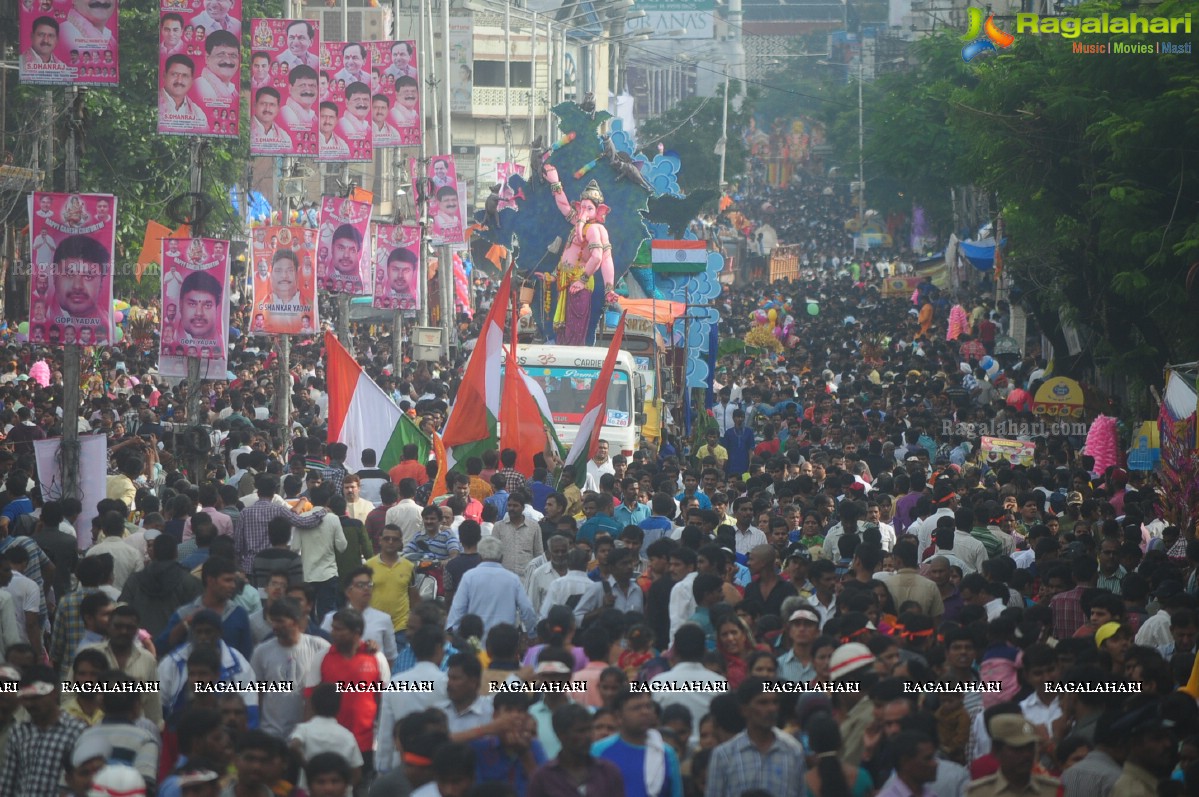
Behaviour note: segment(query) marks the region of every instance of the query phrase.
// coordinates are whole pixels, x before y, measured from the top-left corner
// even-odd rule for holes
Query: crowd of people
[[[201,411],[222,441],[195,474],[176,434],[187,421],[185,388],[156,378],[152,343],[98,351],[81,399],[80,432],[108,437],[106,497],[93,507],[43,496],[32,445],[62,425],[61,352],[11,345],[0,386],[5,439],[0,461],[0,794],[36,797],[157,794],[166,797],[477,795],[630,797],[1106,795],[1178,795],[1199,793],[1199,676],[1195,676],[1199,541],[1161,515],[1155,478],[1114,466],[1097,469],[1075,436],[1033,433],[1034,463],[1017,465],[985,456],[970,429],[1030,429],[1031,397],[1047,370],[1036,349],[984,369],[1008,310],[969,285],[955,296],[922,282],[914,297],[885,298],[876,261],[899,262],[903,252],[856,254],[843,229],[843,206],[821,181],[799,175],[789,189],[745,202],[749,216],[769,202],[781,239],[804,249],[799,282],[732,284],[720,299],[722,338],[741,337],[764,302],[803,309],[781,354],[728,354],[717,366],[714,405],[696,421],[692,438],[678,429],[628,456],[601,443],[582,473],[518,472],[510,449],[473,457],[434,494],[437,466],[412,445],[388,472],[377,466],[384,439],[351,472],[344,444],[326,441],[327,388],[319,339],[299,342],[286,365],[266,341],[246,334],[230,342],[232,380],[202,384]],[[462,362],[422,364],[391,374],[391,339],[358,329],[359,361],[427,431],[443,425]],[[293,416],[272,416],[278,368],[292,374]],[[968,322],[949,340],[950,314]]]

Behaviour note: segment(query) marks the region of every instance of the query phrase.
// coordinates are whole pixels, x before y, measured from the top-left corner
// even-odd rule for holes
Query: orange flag
[[[174,231],[164,225],[152,220],[148,220],[141,253],[137,262],[135,277],[136,281],[140,282],[144,272],[150,264],[159,263],[161,256],[161,240],[168,238],[180,238],[189,237],[191,233],[189,225],[184,224]]]
[[[430,495],[431,499],[448,494],[446,482],[448,471],[448,462],[446,449],[441,436],[435,430],[432,434],[432,445],[435,457],[438,464],[438,469]]]
[[[354,201],[363,202],[369,204],[373,204],[373,193],[360,187],[355,186],[352,191],[350,198]]]

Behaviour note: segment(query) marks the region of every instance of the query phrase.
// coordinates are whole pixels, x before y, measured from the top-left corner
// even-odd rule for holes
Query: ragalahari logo
[[[993,51],[1009,47],[1014,42],[1015,37],[999,29],[995,24],[993,14],[986,15],[984,23],[984,12],[978,8],[971,7],[967,9],[969,20],[969,27],[967,33],[960,38],[968,43],[962,49],[963,61],[968,62],[981,53],[988,50]]]

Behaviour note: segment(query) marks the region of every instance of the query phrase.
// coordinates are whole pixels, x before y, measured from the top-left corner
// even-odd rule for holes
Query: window
[[[487,61],[475,60],[474,65],[474,86],[504,88],[504,61]],[[510,71],[510,84],[512,88],[529,88],[531,84],[532,68],[531,62],[514,61],[509,63]]]

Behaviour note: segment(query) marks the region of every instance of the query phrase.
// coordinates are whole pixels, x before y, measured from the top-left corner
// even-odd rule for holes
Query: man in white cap
[[[28,711],[30,720],[17,725],[10,733],[0,774],[0,794],[27,797],[57,797],[65,752],[72,749],[86,725],[63,711],[60,705],[60,678],[49,667],[35,666],[27,669],[23,675],[18,693],[22,706]]]
[[[143,797],[147,794],[145,782],[137,770],[130,766],[123,764],[110,764],[105,766],[96,773],[87,792],[87,797]]]
[[[992,775],[972,781],[966,791],[967,797],[995,797],[1008,794],[1024,794],[1036,797],[1055,797],[1058,793],[1060,782],[1055,778],[1033,774],[1033,767],[1037,757],[1037,736],[1035,728],[1021,714],[1000,714],[991,718],[988,728],[992,741],[992,750],[999,763],[999,771]]]
[[[64,768],[65,789],[67,797],[88,797],[94,780],[99,772],[105,768],[107,760],[112,752],[111,746],[101,739],[93,739],[90,743],[82,741],[82,736],[72,753],[70,761]]]
[[[836,649],[830,660],[830,677],[834,682],[859,683],[859,691],[834,694],[837,704],[846,714],[841,728],[843,741],[843,761],[856,767],[860,762],[864,751],[864,732],[873,719],[874,709],[872,701],[865,697],[866,686],[863,682],[868,678],[872,684],[875,679],[872,672],[876,658],[864,644],[851,642]]]
[[[816,673],[810,646],[820,632],[820,617],[813,608],[802,607],[792,612],[788,620],[787,636],[792,648],[778,658],[778,669],[780,678],[797,683],[807,683],[815,677]]]

